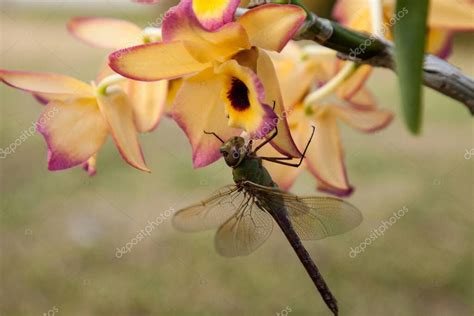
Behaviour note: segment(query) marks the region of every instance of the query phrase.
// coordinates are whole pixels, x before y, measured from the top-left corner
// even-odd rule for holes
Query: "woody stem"
[[[396,72],[394,47],[393,43],[373,35],[365,34],[348,29],[338,23],[319,17],[312,12],[311,15],[304,24],[295,38],[295,40],[312,40],[324,46],[335,50],[339,52],[338,57],[344,60],[352,61],[358,64],[366,64],[375,67],[380,67],[390,69]],[[474,116],[474,80],[461,72],[461,70],[447,62],[431,54],[426,54],[423,69],[423,81],[424,85],[433,89],[464,104]]]

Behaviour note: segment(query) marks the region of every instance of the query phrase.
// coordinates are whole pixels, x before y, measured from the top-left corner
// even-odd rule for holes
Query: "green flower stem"
[[[349,56],[353,56],[359,59],[368,59],[383,53],[386,49],[386,45],[376,37],[372,36],[348,29],[336,22],[326,19],[318,17],[315,13],[311,13],[309,17],[295,38],[297,40],[312,40],[324,46],[332,49]]]

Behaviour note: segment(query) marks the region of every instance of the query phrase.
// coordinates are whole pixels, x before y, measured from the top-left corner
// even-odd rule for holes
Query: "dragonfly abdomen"
[[[279,197],[268,197],[265,199],[267,206],[267,210],[277,223],[291,245],[320,294],[328,307],[330,308],[334,315],[338,315],[338,310],[337,301],[329,289],[318,268],[302,243],[300,238],[294,229],[288,214],[288,211],[282,202]]]

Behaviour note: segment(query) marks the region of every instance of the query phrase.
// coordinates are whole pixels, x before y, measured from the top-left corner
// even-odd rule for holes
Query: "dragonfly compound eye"
[[[233,148],[232,153],[233,158],[238,160],[240,158],[240,154],[239,150],[238,150],[235,148]]]

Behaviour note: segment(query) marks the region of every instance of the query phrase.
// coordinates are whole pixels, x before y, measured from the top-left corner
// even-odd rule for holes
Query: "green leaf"
[[[397,21],[394,26],[395,48],[395,56],[400,87],[403,112],[406,123],[410,131],[415,134],[419,134],[422,118],[422,91],[423,65],[425,48],[426,34],[427,29],[426,25],[428,12],[429,0],[398,0],[394,17]]]

